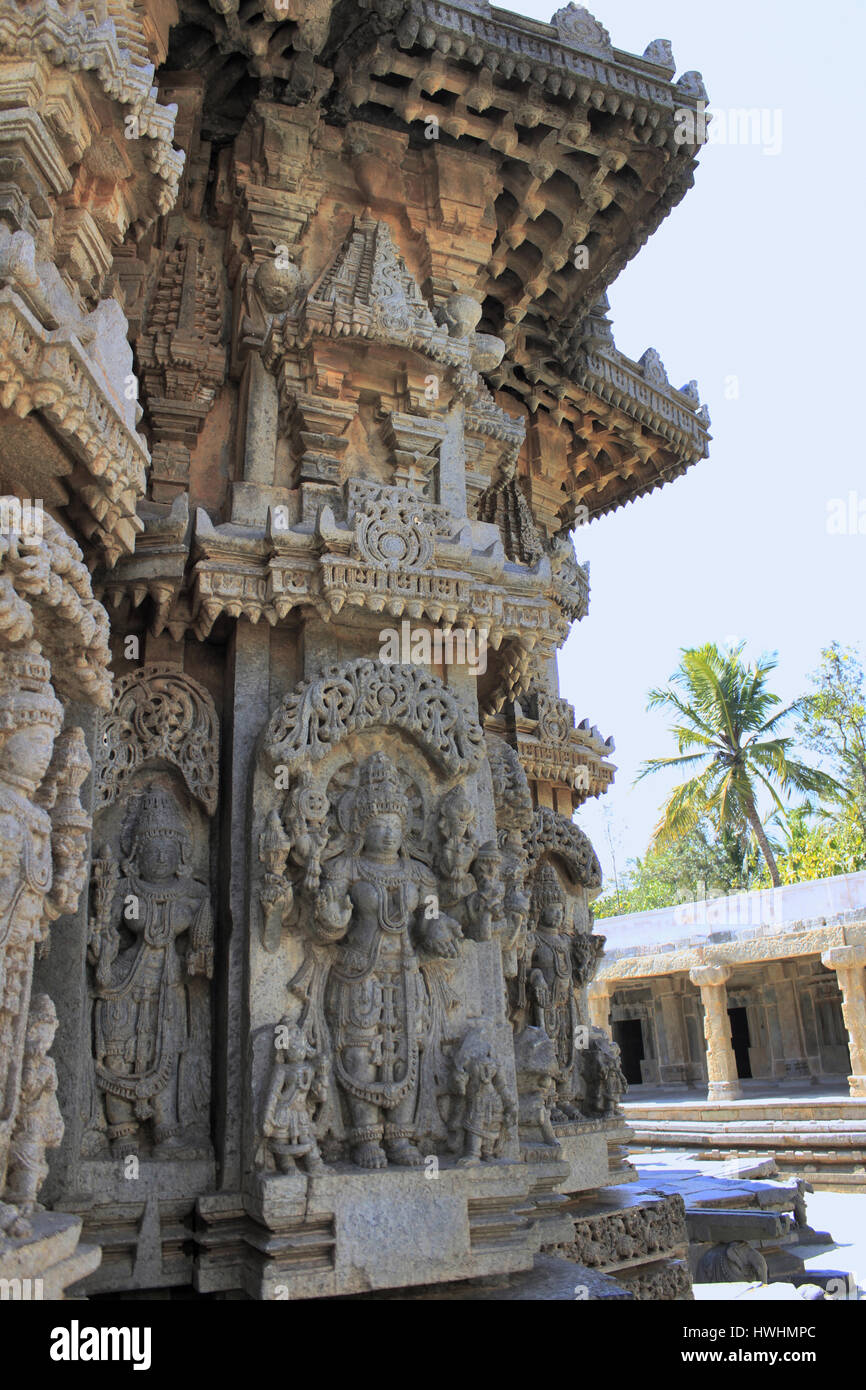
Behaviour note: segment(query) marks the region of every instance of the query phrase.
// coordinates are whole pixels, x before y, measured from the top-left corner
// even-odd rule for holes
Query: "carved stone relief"
[[[93,860],[89,955],[93,1009],[94,1104],[84,1143],[88,1156],[196,1157],[209,1151],[210,1007],[208,982],[213,976],[214,953],[208,820],[216,805],[218,728],[213,702],[207,692],[178,668],[150,665],[118,681],[115,705],[103,722],[96,782],[101,807],[95,826],[100,847]]]
[[[54,1097],[57,1076],[47,1056],[57,1023],[53,1005],[45,995],[31,1000],[34,954],[49,949],[48,927],[61,913],[74,909],[84,880],[88,821],[77,795],[90,767],[80,728],[59,733],[64,712],[51,687],[49,663],[35,651],[19,650],[0,653],[0,1196],[0,1233],[21,1237],[29,1232],[25,1214],[35,1208],[39,1187],[45,1175],[44,1151],[59,1144],[63,1132]]]
[[[259,940],[266,954],[285,962],[295,1066],[308,1071],[287,1082],[288,1053],[259,1066],[260,1117],[274,1104],[275,1086],[297,1087],[295,1128],[310,1127],[324,1160],[348,1159],[359,1167],[421,1166],[427,1153],[457,1153],[470,1163],[515,1156],[511,1125],[517,1111],[499,940],[505,922],[500,852],[494,840],[479,845],[477,795],[468,779],[480,766],[484,748],[481,730],[441,681],[414,668],[363,661],[332,668],[285,699],[265,730],[263,758],[276,792],[268,806],[264,779],[253,801],[260,804]],[[257,1120],[260,1164],[280,1167],[269,1118]],[[478,1031],[488,1005],[476,994],[479,975],[487,981],[494,1016],[487,1031]],[[273,991],[273,964],[257,989]],[[271,1046],[275,1029],[264,1022],[260,1037]]]

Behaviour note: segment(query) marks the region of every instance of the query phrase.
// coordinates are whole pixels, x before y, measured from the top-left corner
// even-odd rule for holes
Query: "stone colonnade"
[[[701,1084],[704,1060],[709,1099],[731,1100],[742,1096],[741,1076],[729,1011],[742,1006],[749,1019],[748,1055],[753,1077],[777,1084],[829,1083],[846,1075],[851,1096],[866,1096],[866,941],[846,943],[843,936],[860,936],[860,928],[824,928],[808,955],[798,953],[791,942],[772,959],[701,961],[698,951],[680,951],[666,962],[663,955],[643,957],[642,968],[630,956],[605,960],[588,996],[592,1024],[613,1033],[621,1020],[640,1016],[648,1055],[639,1063],[643,1083],[675,1088]],[[701,1058],[700,1028],[706,1053]]]

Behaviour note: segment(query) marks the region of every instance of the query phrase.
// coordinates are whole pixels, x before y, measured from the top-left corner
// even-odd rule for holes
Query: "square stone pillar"
[[[731,1038],[727,1006],[726,983],[730,976],[730,968],[725,965],[712,964],[692,968],[689,973],[690,981],[700,989],[704,1018],[704,1030],[707,1054],[708,1100],[733,1100],[742,1096]]]
[[[588,1005],[590,1025],[601,1028],[610,1034],[610,1010],[611,988],[608,982],[604,980],[594,980],[588,989]]]
[[[851,1097],[866,1097],[866,983],[864,979],[864,966],[866,962],[866,945],[852,945],[831,948],[821,953],[821,960],[825,967],[835,971],[842,996],[843,1017],[848,1033],[851,1074],[848,1079]]]
[[[786,974],[786,967],[784,962],[770,962],[767,968],[769,984],[764,993],[767,1000],[771,995],[775,1008],[783,1055],[779,1058],[772,1057],[771,1065],[774,1075],[782,1084],[794,1085],[813,1080],[806,1049],[797,993],[797,980]]]
[[[656,1027],[659,1043],[659,1067],[660,1083],[667,1087],[686,1089],[689,1072],[687,1057],[688,1053],[682,1003],[683,995],[675,988],[673,979],[668,978],[655,981],[653,988]]]

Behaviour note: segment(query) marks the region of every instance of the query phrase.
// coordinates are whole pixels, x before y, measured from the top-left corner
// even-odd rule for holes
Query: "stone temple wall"
[[[694,382],[674,388],[654,348],[635,363],[615,349],[605,289],[691,185],[700,141],[681,132],[707,93],[659,39],[639,57],[614,49],[603,25],[573,4],[543,24],[502,23],[483,1],[429,6],[426,0],[289,0],[243,15],[236,4],[0,0],[0,876],[0,1268],[93,1296],[180,1287],[238,1298],[317,1297],[521,1272],[553,1246],[579,1260],[579,1200],[627,1181],[618,1051],[591,1016],[588,992],[604,947],[591,918],[601,867],[573,812],[612,783],[614,744],[559,695],[555,653],[589,607],[589,573],[574,554],[571,529],[656,488],[707,454],[708,419]],[[633,1210],[632,1287],[683,1294],[675,1233],[656,1240],[653,1213]]]

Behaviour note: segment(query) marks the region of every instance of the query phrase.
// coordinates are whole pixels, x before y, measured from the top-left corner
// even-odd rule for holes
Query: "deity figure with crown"
[[[105,892],[105,880],[112,878],[108,853],[96,865],[102,889],[91,931],[90,959],[95,969],[94,1041],[97,1085],[104,1095],[109,1140],[117,1157],[138,1153],[143,1123],[151,1123],[154,1156],[166,1156],[185,1147],[178,1092],[181,1060],[190,1043],[186,979],[198,975],[211,979],[213,968],[212,922],[208,888],[188,872],[192,839],[174,795],[159,786],[147,788],[131,805],[121,838],[122,872]]]
[[[353,1162],[364,1168],[383,1168],[389,1163],[418,1167],[424,1160],[413,1140],[420,1137],[417,1114],[423,1088],[423,1053],[430,1037],[434,1004],[425,971],[425,962],[456,957],[461,936],[459,924],[439,911],[435,879],[425,864],[410,855],[404,843],[411,809],[394,764],[384,753],[374,753],[361,765],[351,818],[354,845],[327,864],[316,906],[315,930],[320,938],[337,942],[327,979],[325,1010],[333,1054],[334,1075],[349,1116],[349,1141]]]
[[[574,988],[573,937],[568,928],[567,899],[553,864],[543,863],[536,877],[533,894],[533,934],[528,950],[528,994],[533,1006],[532,1024],[544,1030],[554,1045],[559,1072],[553,1121],[561,1123],[578,1116],[578,1112],[573,1103],[575,1091],[575,1042],[578,1019]]]
[[[49,921],[58,914],[50,901],[55,875],[52,817],[39,801],[39,789],[48,771],[64,712],[51,687],[49,663],[35,651],[8,651],[0,654],[0,1194],[5,1184],[10,1142],[20,1096],[35,949],[45,941]],[[0,1211],[0,1228],[6,1226]]]

